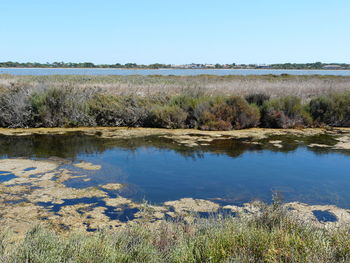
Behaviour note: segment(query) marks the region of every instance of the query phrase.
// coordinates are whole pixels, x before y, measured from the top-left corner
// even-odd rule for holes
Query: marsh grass
[[[207,130],[223,130],[240,129],[253,127],[290,128],[327,125],[350,127],[350,98],[349,94],[350,78],[346,77],[316,76],[212,76],[194,76],[190,77],[178,76],[20,76],[1,75],[0,80],[0,127],[63,127],[86,126],[117,126],[171,128],[195,128]],[[273,89],[266,89],[267,82]],[[282,85],[277,89],[276,84]]]
[[[12,85],[26,85],[35,88],[42,86],[56,87],[69,86],[73,86],[79,89],[87,89],[91,91],[115,95],[157,96],[162,95],[172,96],[186,93],[191,96],[206,95],[229,95],[244,96],[261,93],[272,97],[291,96],[296,96],[306,101],[313,97],[327,94],[335,92],[342,92],[350,89],[350,77],[340,76],[324,76],[312,75],[308,76],[278,75],[250,76],[217,76],[211,75],[189,76],[142,76],[138,75],[130,76],[83,76],[75,75],[28,76],[0,75],[0,87],[8,88]]]
[[[10,233],[0,235],[1,246],[0,251],[0,258],[2,263],[23,262],[41,263],[54,262],[84,262],[88,263],[101,262],[196,262],[200,263],[207,262],[315,262],[319,263],[344,262],[350,262],[350,233],[348,228],[344,227],[332,228],[318,227],[309,223],[302,222],[290,216],[281,205],[275,204],[271,205],[261,204],[259,213],[253,216],[249,215],[238,217],[223,215],[212,216],[206,219],[198,218],[187,223],[181,220],[173,221],[164,221],[157,225],[146,224],[145,222],[128,226],[115,231],[107,230],[100,230],[92,234],[72,233],[67,236],[61,235],[41,226],[34,227],[22,241],[8,242]]]

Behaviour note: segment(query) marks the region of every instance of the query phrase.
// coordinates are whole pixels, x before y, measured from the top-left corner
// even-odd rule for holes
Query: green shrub
[[[90,126],[95,124],[93,120],[89,115],[89,110],[87,102],[88,98],[88,95],[82,91],[68,87],[56,87],[52,88],[47,88],[32,93],[30,97],[30,101],[33,113],[33,126],[42,127],[52,127],[75,126]]]
[[[251,104],[255,104],[260,107],[267,101],[270,99],[270,96],[266,94],[262,93],[256,93],[248,95],[245,98],[248,103]]]
[[[308,126],[312,124],[312,119],[308,112],[302,104],[300,98],[292,96],[287,96],[289,97],[276,98],[265,102],[262,108],[262,123],[263,127],[274,128],[288,128],[303,127]]]
[[[171,98],[169,102],[170,105],[177,106],[187,113],[187,117],[184,123],[187,128],[198,128],[200,125],[200,120],[202,113],[208,109],[211,98],[207,96],[193,96],[185,94],[183,94]]]
[[[166,128],[184,128],[185,126],[185,122],[187,117],[187,113],[182,109],[178,106],[172,105],[174,106],[165,105],[163,106],[159,105],[154,107],[153,108],[150,114],[149,120],[149,124],[151,127]]]
[[[309,109],[312,116],[316,122],[326,124],[332,126],[337,126],[350,127],[350,92],[346,93],[332,94],[328,96],[324,96],[311,100],[309,104]]]
[[[149,116],[149,111],[146,102],[140,98],[128,96],[113,96],[100,94],[96,94],[89,102],[90,113],[94,118],[97,125],[102,126],[120,126],[137,127],[144,126]]]
[[[259,124],[260,114],[259,110],[256,106],[250,105],[241,97],[231,97],[227,98],[218,98],[213,102],[208,111],[203,112],[201,119],[201,129],[210,130],[216,130],[220,129],[223,130],[240,129],[252,127],[255,127]]]

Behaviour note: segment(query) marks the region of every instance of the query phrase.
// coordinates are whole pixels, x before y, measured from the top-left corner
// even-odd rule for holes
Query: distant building
[[[260,65],[256,65],[256,68],[259,69],[269,69],[272,67],[270,65],[262,64]]]
[[[339,65],[326,65],[321,68],[323,69],[330,69],[328,70],[335,69],[339,69],[343,68]]]

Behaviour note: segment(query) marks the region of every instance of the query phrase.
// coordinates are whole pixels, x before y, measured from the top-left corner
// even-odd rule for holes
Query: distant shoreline
[[[84,67],[86,68],[78,67],[0,67],[0,71],[2,69],[50,69],[54,70],[61,69],[79,69],[84,70],[82,69],[101,70],[150,70],[154,71],[161,70],[205,70],[226,71],[246,71],[250,70],[269,71],[286,71],[284,70],[293,71],[350,71],[350,69],[284,69],[262,68],[239,68],[235,69],[229,68],[230,69],[216,68],[161,68],[157,69],[151,68],[100,68],[96,67],[94,68]]]

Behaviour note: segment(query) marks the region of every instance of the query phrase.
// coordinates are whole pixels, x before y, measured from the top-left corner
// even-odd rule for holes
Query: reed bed
[[[252,76],[215,76],[211,75],[191,76],[142,76],[138,75],[130,76],[64,76],[60,75],[48,76],[26,76],[0,75],[0,87],[5,88],[18,85],[25,85],[37,88],[44,86],[54,87],[71,86],[82,89],[88,89],[94,92],[101,92],[114,95],[130,95],[151,96],[160,94],[175,95],[182,93],[189,90],[193,92],[200,92],[204,95],[228,95],[245,96],[255,93],[263,93],[272,97],[289,96],[295,96],[299,97],[303,100],[307,100],[313,97],[327,94],[335,92],[342,92],[350,89],[350,77],[340,76],[324,76],[314,75],[310,76],[276,75]]]

